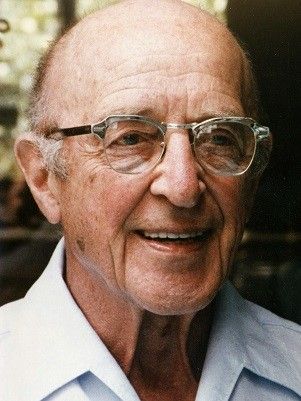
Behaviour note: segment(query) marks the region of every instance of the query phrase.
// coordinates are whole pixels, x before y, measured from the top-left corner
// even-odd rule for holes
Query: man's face
[[[180,314],[195,311],[206,306],[214,296],[227,275],[236,248],[240,241],[246,216],[246,185],[244,177],[218,177],[208,174],[199,166],[194,158],[187,130],[169,129],[167,135],[167,148],[163,160],[153,170],[137,175],[128,175],[115,172],[108,165],[102,152],[94,150],[101,147],[95,139],[88,136],[68,138],[63,144],[68,155],[69,175],[67,179],[60,182],[60,204],[62,220],[66,241],[67,269],[77,265],[87,274],[92,276],[96,285],[104,286],[113,297],[121,297],[139,307],[161,314]],[[217,26],[208,33],[201,32],[203,40],[196,40],[190,34],[184,35],[179,28],[169,28],[163,33],[158,33],[147,25],[142,32],[120,35],[117,46],[111,46],[102,67],[93,67],[89,74],[94,74],[93,82],[86,97],[79,102],[73,112],[62,111],[59,125],[63,127],[94,123],[109,115],[143,113],[160,121],[182,123],[200,121],[218,115],[244,115],[240,99],[240,54],[231,41],[219,34]],[[157,238],[171,233],[176,239]]]

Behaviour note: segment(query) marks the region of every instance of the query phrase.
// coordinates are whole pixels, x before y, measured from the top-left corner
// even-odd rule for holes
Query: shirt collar
[[[63,279],[64,244],[62,240],[57,247],[47,267],[40,278],[29,291],[23,301],[23,306],[19,310],[19,314],[15,327],[11,328],[11,338],[13,346],[12,353],[10,357],[14,386],[19,388],[18,401],[40,400],[50,394],[57,389],[88,371],[93,373],[105,384],[122,399],[138,400],[136,393],[123,372],[111,354],[89,324],[71,296]]]
[[[201,385],[199,389],[200,399],[207,400],[206,395],[202,393],[204,388],[209,399],[221,399],[221,393],[228,399],[243,368],[248,369],[257,375],[277,383],[294,391],[301,396],[301,385],[300,368],[301,362],[300,353],[296,352],[300,347],[300,326],[289,321],[280,318],[259,306],[245,300],[237,292],[231,283],[227,281],[218,295],[215,315],[206,357],[201,378]],[[227,379],[217,381],[217,377]]]

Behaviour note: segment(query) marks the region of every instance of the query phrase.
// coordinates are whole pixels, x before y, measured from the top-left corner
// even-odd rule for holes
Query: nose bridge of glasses
[[[195,137],[195,135],[193,129],[197,124],[195,123],[188,124],[184,123],[163,123],[163,124],[165,127],[165,131],[166,133],[167,129],[175,130],[179,129],[182,130],[186,130],[188,131],[189,139],[190,143],[193,144]]]

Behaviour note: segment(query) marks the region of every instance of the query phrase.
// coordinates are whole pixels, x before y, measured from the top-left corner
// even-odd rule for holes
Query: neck
[[[163,401],[173,399],[194,400],[197,389],[197,383],[200,377],[207,346],[211,323],[212,311],[212,304],[195,314],[178,316],[160,316],[140,309],[127,300],[118,296],[103,283],[88,274],[83,274],[81,267],[66,271],[66,278],[67,284],[75,300],[93,328],[105,344],[126,374],[142,400],[159,399]]]
[[[205,309],[207,310],[200,311],[194,316],[162,316],[155,315],[149,312],[145,312],[141,323],[135,351],[129,376],[130,380],[138,392],[142,400],[150,400],[154,399],[167,400],[173,399],[190,400],[194,401],[206,351],[211,322],[211,306]]]

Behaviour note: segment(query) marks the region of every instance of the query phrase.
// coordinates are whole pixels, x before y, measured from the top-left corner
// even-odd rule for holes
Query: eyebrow
[[[150,108],[132,107],[130,108],[123,107],[119,108],[109,115],[137,115],[146,117],[150,117],[156,120],[161,122],[162,119],[158,117],[158,113],[154,110]],[[218,111],[213,112],[207,111],[203,113],[198,117],[190,120],[192,121],[187,121],[187,123],[192,122],[200,122],[205,121],[212,118],[233,117],[233,116],[238,117],[243,117],[242,113],[234,110],[228,109],[230,110]]]
[[[200,116],[200,117],[196,119],[197,123],[199,121],[204,121],[208,119],[214,118],[233,117],[233,116],[238,117],[243,117],[246,115],[240,111],[232,109],[227,109],[229,110],[217,111],[207,111]]]
[[[138,106],[136,107],[122,107],[115,109],[113,113],[110,114],[113,115],[139,115],[147,117],[149,116],[150,117],[154,116],[154,110],[150,108],[142,108]]]

